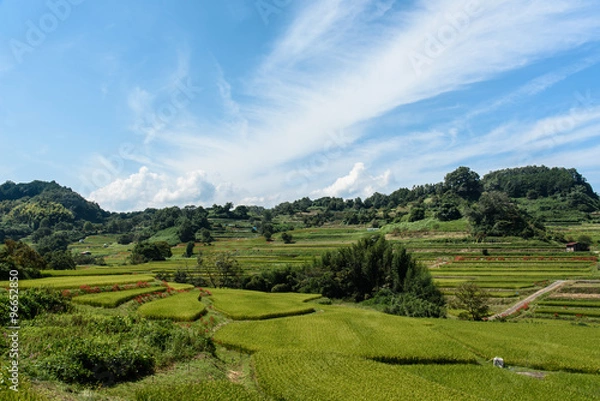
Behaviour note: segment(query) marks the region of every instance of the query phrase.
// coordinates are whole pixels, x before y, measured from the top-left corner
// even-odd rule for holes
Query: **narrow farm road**
[[[513,314],[522,307],[526,304],[531,302],[540,296],[547,293],[555,290],[567,284],[575,282],[571,280],[558,280],[544,288],[539,290],[533,294],[520,301],[506,310],[500,313],[498,313],[488,318],[488,320],[493,320],[500,317],[507,317]]]

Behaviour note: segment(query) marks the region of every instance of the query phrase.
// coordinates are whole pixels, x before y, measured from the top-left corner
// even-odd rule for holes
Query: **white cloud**
[[[381,175],[377,176],[373,176],[368,173],[363,162],[357,162],[353,167],[351,171],[345,176],[339,178],[331,185],[325,188],[311,192],[311,195],[317,197],[328,196],[332,197],[353,198],[358,196],[367,197],[380,190],[386,187],[390,181],[392,171],[388,170]]]
[[[173,178],[165,174],[152,173],[147,167],[142,167],[137,173],[131,174],[128,178],[117,179],[105,186],[96,190],[90,194],[89,199],[98,202],[103,208],[113,211],[121,211],[142,210],[148,207],[153,207],[157,208],[175,205],[202,204],[208,202],[213,198],[215,191],[215,186],[208,181],[204,171],[192,171],[182,176]]]
[[[389,2],[375,4],[367,0],[335,0],[307,3],[257,69],[245,80],[245,92],[234,100],[232,93],[242,92],[220,72],[216,80],[224,116],[201,115],[161,128],[160,134],[146,130],[145,135],[170,150],[158,155],[154,162],[182,176],[189,170],[219,172],[219,181],[232,183],[236,194],[246,199],[294,199],[298,194],[289,181],[290,172],[309,170],[302,193],[338,196],[365,196],[366,192],[384,189],[390,177],[369,175],[362,164],[356,164],[351,173],[326,186],[347,172],[347,167],[357,159],[372,165],[381,155],[396,152],[395,160],[385,159],[397,177],[408,176],[412,183],[421,183],[418,177],[432,177],[434,168],[442,168],[467,158],[521,151],[526,145],[539,149],[546,146],[539,128],[520,122],[505,125],[484,135],[464,139],[455,130],[444,134],[425,128],[429,141],[419,140],[423,132],[413,135],[402,133],[366,139],[358,127],[398,108],[464,88],[471,84],[488,80],[600,38],[597,7],[593,1],[531,0],[525,5],[518,0],[456,2],[443,0],[419,1],[411,10],[397,11],[403,6]],[[354,135],[334,159],[328,158],[327,171],[317,173],[303,166],[304,161],[321,154],[332,134],[351,130]],[[581,69],[586,65],[545,75],[488,109],[493,109],[520,96],[532,96]],[[132,92],[131,109],[143,115],[153,97],[142,89]],[[551,134],[555,143],[572,140],[557,134]],[[571,138],[585,138],[583,131]],[[182,66],[190,60],[180,56]],[[468,5],[478,5],[477,13]]]

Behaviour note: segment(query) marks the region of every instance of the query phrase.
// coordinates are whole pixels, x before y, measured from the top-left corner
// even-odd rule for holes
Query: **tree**
[[[193,252],[195,245],[194,241],[189,241],[186,245],[186,250],[184,256],[188,258],[190,258],[193,254]]]
[[[37,244],[37,250],[39,254],[43,256],[49,252],[58,251],[66,251],[70,242],[70,240],[67,234],[62,232],[43,237]]]
[[[460,285],[455,294],[456,299],[455,300],[456,306],[460,309],[466,310],[470,319],[477,321],[481,320],[489,314],[489,293],[470,281]]]
[[[41,277],[40,271],[47,267],[45,259],[34,250],[26,244],[20,241],[14,241],[9,239],[4,242],[4,247],[0,251],[0,280],[8,280],[10,270],[19,270],[19,278],[34,278]]]
[[[87,221],[86,221],[83,226],[83,229],[85,233],[92,233],[95,231],[94,226],[91,222]]]
[[[145,242],[141,242],[135,245],[129,260],[134,264],[144,263],[150,261],[163,261],[167,258],[171,257],[172,253],[170,245],[164,241],[154,242],[156,243]]]
[[[205,245],[210,245],[214,240],[214,239],[211,234],[211,231],[206,228],[202,228],[199,232],[196,233],[196,238],[201,241]]]
[[[194,228],[190,220],[185,218],[179,226],[178,231],[178,236],[181,242],[186,242],[193,241],[195,238],[194,232]]]
[[[378,298],[380,304],[388,305],[385,310],[390,313],[414,316],[431,316],[440,317],[445,316],[445,299],[433,282],[432,276],[427,268],[417,262],[413,256],[401,245],[386,240],[384,236],[376,235],[361,239],[356,244],[341,248],[334,252],[325,252],[320,259],[315,260],[311,269],[305,271],[306,279],[301,287],[319,291],[325,296],[331,298],[352,299],[357,302]]]
[[[48,268],[55,270],[76,270],[76,263],[72,255],[69,251],[53,251],[46,254],[44,258],[47,262]]]
[[[592,238],[588,235],[581,235],[577,238],[577,242],[581,245],[583,251],[589,251],[591,246],[593,242]]]
[[[448,202],[443,202],[436,214],[436,217],[441,221],[451,221],[461,219],[462,215],[458,208],[455,204]]]
[[[133,242],[134,238],[134,235],[131,233],[126,233],[128,234],[123,234],[118,237],[117,239],[117,243],[123,245],[127,245]]]
[[[411,208],[410,213],[408,219],[409,222],[413,222],[423,220],[425,217],[425,211],[424,207],[416,206]]]
[[[520,236],[524,238],[530,238],[536,235],[542,236],[545,229],[541,223],[536,222],[516,205],[506,194],[502,192],[493,191],[483,193],[479,200],[468,212],[468,217],[473,227],[475,236],[510,236],[508,235]]]
[[[293,241],[293,236],[290,234],[286,232],[285,232],[281,234],[281,238],[284,242],[286,244],[291,244]]]
[[[200,270],[203,273],[209,278],[209,282],[212,287],[217,287],[240,288],[242,284],[242,270],[237,260],[230,253],[224,252],[218,252],[206,258],[202,255],[199,255],[197,259]]]
[[[480,196],[483,188],[478,174],[467,167],[461,166],[452,172],[447,174],[444,179],[444,188],[454,193],[464,199],[471,200],[477,200]]]
[[[265,237],[266,241],[271,241],[272,237],[272,232],[270,230],[266,230],[264,231],[263,232],[263,236]]]

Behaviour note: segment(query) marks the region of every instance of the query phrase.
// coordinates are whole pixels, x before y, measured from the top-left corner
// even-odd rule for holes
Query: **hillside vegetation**
[[[0,345],[0,399],[58,400],[175,400],[191,398],[210,400],[443,400],[501,400],[600,400],[600,356],[597,345],[600,331],[600,289],[598,197],[574,169],[533,167],[495,171],[483,177],[463,166],[448,174],[442,183],[397,190],[390,195],[376,194],[366,199],[305,198],[266,209],[256,206],[173,207],[126,213],[108,213],[57,183],[5,184],[0,187],[0,225],[4,241],[0,251],[0,314],[4,327],[19,324],[19,395],[9,389],[12,341],[6,335]],[[558,281],[556,288],[534,299],[530,296]],[[491,366],[493,357],[503,357],[506,369]],[[566,243],[577,241],[577,252],[566,252]]]

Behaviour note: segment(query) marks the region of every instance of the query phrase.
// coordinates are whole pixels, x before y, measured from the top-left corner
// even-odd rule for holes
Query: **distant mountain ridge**
[[[207,219],[245,220],[260,233],[285,231],[290,227],[271,220],[277,216],[290,216],[294,222],[303,226],[318,226],[327,222],[370,225],[374,227],[396,222],[410,222],[432,217],[441,221],[456,220],[469,215],[482,193],[503,193],[533,218],[541,222],[579,222],[600,219],[600,198],[587,181],[577,170],[558,167],[528,166],[492,171],[482,177],[467,167],[460,167],[446,175],[443,182],[398,189],[388,195],[376,193],[367,198],[346,199],[333,197],[324,197],[313,200],[307,197],[291,202],[284,202],[269,209],[257,206],[238,206],[234,211],[232,202],[223,206],[215,205],[205,209],[200,206],[171,207],[126,213],[112,213],[87,200],[71,189],[55,182],[35,181],[17,184],[9,180],[0,186],[0,242],[6,238],[19,239],[36,233],[40,236],[53,232],[66,232],[72,238],[85,237],[86,233],[97,232],[127,234],[136,240],[149,238],[163,230],[172,229],[173,242],[184,237],[193,238],[194,232],[188,231],[211,227]],[[184,236],[176,234],[177,230],[189,232]]]

